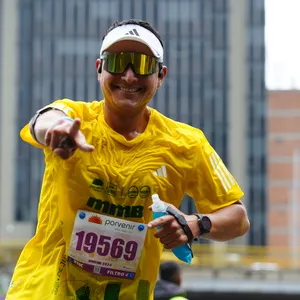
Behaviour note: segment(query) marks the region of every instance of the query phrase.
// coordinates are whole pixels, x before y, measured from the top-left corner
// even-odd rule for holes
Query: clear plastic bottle
[[[180,260],[189,264],[191,263],[193,255],[190,246],[187,244],[183,244],[185,245],[182,245],[172,249],[172,251],[176,257]],[[157,218],[165,215],[169,213],[165,210],[167,209],[167,205],[159,198],[158,194],[153,194],[152,197],[153,205],[152,203],[152,208],[153,218]]]

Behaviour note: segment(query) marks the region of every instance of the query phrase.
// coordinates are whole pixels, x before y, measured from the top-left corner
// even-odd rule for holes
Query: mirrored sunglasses
[[[110,73],[115,74],[122,74],[128,67],[130,65],[135,73],[139,75],[149,75],[153,74],[157,72],[159,63],[155,57],[140,53],[136,52],[121,52],[117,53],[106,53],[102,54],[100,58],[103,60],[103,69]]]

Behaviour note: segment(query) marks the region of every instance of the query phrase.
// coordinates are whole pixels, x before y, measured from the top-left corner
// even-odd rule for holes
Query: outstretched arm
[[[66,159],[73,155],[74,151],[77,149],[79,149],[86,152],[90,152],[94,150],[94,146],[87,143],[85,138],[80,129],[81,122],[79,118],[73,119],[67,117],[65,113],[59,110],[54,109],[50,109],[40,114],[37,118],[33,118],[30,122],[30,130],[32,135],[39,143],[43,145],[48,146],[59,156],[64,159]]]

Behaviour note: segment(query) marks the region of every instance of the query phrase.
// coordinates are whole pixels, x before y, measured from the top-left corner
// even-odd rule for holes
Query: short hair
[[[153,33],[158,39],[164,49],[164,46],[162,40],[162,39],[159,33],[150,22],[142,20],[136,19],[129,19],[127,20],[119,21],[115,21],[107,30],[105,34],[102,39],[103,40],[109,32],[113,30],[114,28],[125,25],[132,24],[141,26]]]
[[[176,283],[176,276],[174,275],[180,274],[181,270],[180,266],[176,263],[172,261],[168,261],[168,262],[161,263],[160,268],[160,278],[163,280],[171,282]]]

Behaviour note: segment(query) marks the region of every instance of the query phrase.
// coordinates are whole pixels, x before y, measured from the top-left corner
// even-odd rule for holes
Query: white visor
[[[131,40],[143,43],[152,51],[153,55],[157,58],[159,62],[163,62],[163,48],[160,42],[156,36],[152,32],[145,28],[141,26],[133,24],[128,24],[119,26],[110,31],[105,37],[103,41],[101,46],[100,55],[112,45],[117,42],[125,40]]]

